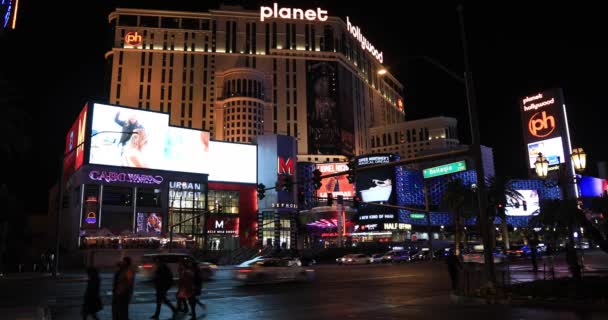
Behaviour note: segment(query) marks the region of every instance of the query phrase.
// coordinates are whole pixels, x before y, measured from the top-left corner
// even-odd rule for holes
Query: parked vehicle
[[[468,253],[464,254],[463,255],[463,262],[466,263],[476,263],[483,264],[485,263],[485,259],[483,250],[479,251],[479,250]],[[493,253],[494,261],[495,264],[499,264],[507,261],[507,256],[503,253],[499,251],[495,250]]]

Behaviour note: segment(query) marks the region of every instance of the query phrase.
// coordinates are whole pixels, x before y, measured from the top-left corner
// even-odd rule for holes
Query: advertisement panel
[[[207,221],[207,230],[208,234],[236,235],[238,235],[239,225],[239,218],[237,217],[215,216],[211,216]]]
[[[165,160],[165,148],[167,137],[169,116],[165,114],[98,104],[94,105],[91,135],[91,145],[89,162],[94,164],[153,169],[167,170]]]
[[[515,190],[521,194],[522,198],[520,199],[513,198],[507,195],[506,199],[507,203],[505,207],[505,214],[509,216],[527,216],[538,215],[540,210],[539,194],[537,190]]]
[[[317,197],[326,198],[328,193],[332,193],[333,197],[336,197],[340,195],[346,198],[353,198],[355,194],[354,184],[349,183],[346,175],[342,175],[334,177],[321,179],[322,186],[317,192]],[[347,171],[348,167],[347,163],[324,163],[322,164],[316,164],[316,168],[324,175]]]
[[[209,181],[226,182],[249,183],[255,184],[257,181],[257,146],[253,145],[214,141],[209,142]]]
[[[564,153],[563,142],[561,137],[557,137],[549,139],[531,143],[527,144],[529,161],[530,168],[534,168],[536,160],[540,152],[548,160],[550,167],[564,162]]]
[[[87,103],[81,111],[78,117],[70,129],[67,135],[66,140],[64,163],[64,179],[70,176],[81,167],[84,161],[84,157],[86,134],[86,128],[88,109],[88,105]]]
[[[136,232],[159,234],[162,232],[162,215],[155,212],[138,212],[136,218],[137,219],[136,224]]]
[[[245,183],[257,183],[257,146],[253,145],[214,141],[210,141],[209,132],[169,126],[169,116],[165,114],[121,107],[99,104],[95,104],[91,128],[91,144],[88,162],[92,164],[186,172],[204,174],[209,174],[209,181]]]
[[[546,149],[548,153],[543,152],[543,156],[551,156],[550,160],[557,164],[557,157],[560,156],[559,163],[564,163],[564,148],[569,145],[568,137],[565,111],[563,95],[561,89],[553,89],[527,96],[521,100],[520,110],[522,118],[522,122],[524,142],[527,147],[527,155],[530,160],[530,168],[534,167],[533,162],[537,159],[532,153],[538,154],[540,148]]]
[[[367,203],[396,204],[395,175],[395,167],[380,168],[367,170],[358,170],[356,177],[356,192],[363,203],[361,205],[358,210],[358,219],[360,223],[383,222],[392,222],[397,220],[397,210],[393,208],[373,205]],[[378,154],[362,156],[356,158],[356,164],[358,169],[366,166],[389,163],[398,159],[394,154]]]
[[[354,144],[354,121],[352,111],[352,81],[347,71],[341,70],[336,63],[324,61],[307,61],[308,111],[308,128],[309,154],[342,154],[346,156],[353,156]]]
[[[598,197],[605,196],[608,191],[608,181],[604,179],[594,177],[586,176],[582,176],[579,182],[579,186],[582,197]]]

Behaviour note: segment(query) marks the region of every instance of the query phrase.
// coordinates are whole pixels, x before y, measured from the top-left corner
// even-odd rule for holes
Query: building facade
[[[404,159],[412,159],[421,154],[439,150],[445,150],[459,146],[459,144],[456,119],[447,117],[435,117],[418,120],[401,122],[383,126],[376,126],[369,129],[371,153],[381,153],[390,152],[399,154]]]
[[[210,131],[212,139],[252,143],[256,135],[267,134],[287,135],[296,138],[298,154],[351,156],[371,151],[370,128],[395,124],[404,120],[403,86],[389,73],[379,76],[378,71],[382,69],[382,54],[361,45],[362,38],[360,29],[337,17],[317,15],[315,19],[297,19],[298,8],[290,19],[274,15],[264,16],[264,10],[253,12],[231,7],[207,12],[189,12],[119,9],[110,14],[109,21],[112,31],[112,49],[105,54],[111,73],[109,102],[169,114],[171,125]]]

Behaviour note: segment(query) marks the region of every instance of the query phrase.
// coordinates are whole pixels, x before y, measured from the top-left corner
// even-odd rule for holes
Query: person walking
[[[450,276],[452,287],[452,291],[457,291],[459,287],[459,280],[460,270],[462,267],[461,263],[458,257],[458,256],[455,255],[453,250],[450,250],[450,254],[448,256],[446,260],[446,263],[448,267],[449,276]]]
[[[83,311],[82,309],[83,320],[86,320],[89,315],[96,320],[98,319],[97,314],[103,307],[100,296],[100,279],[98,270],[94,267],[87,267],[88,280],[84,298]]]
[[[192,264],[193,276],[193,295],[192,299],[194,300],[193,308],[197,305],[201,306],[204,309],[206,309],[206,305],[199,300],[198,297],[202,295],[203,279],[203,277],[199,266],[196,262]]]
[[[167,298],[167,293],[171,286],[173,281],[173,276],[171,271],[165,263],[161,261],[157,261],[156,269],[154,277],[154,283],[156,291],[156,309],[154,314],[150,319],[157,319],[160,315],[160,311],[162,303],[166,304],[172,311],[174,315],[177,310],[170,302]]]
[[[185,306],[187,300],[190,305],[192,319],[196,319],[196,304],[194,296],[194,274],[192,270],[192,264],[189,262],[182,262],[182,272],[180,277],[178,293],[177,292],[178,299],[182,300]],[[187,305],[185,308],[187,313]]]
[[[120,264],[117,272],[114,277],[113,298],[113,306],[112,310],[113,316],[113,320],[128,320],[128,308],[133,293],[134,277],[134,273],[131,267],[131,261],[130,257],[124,257]]]

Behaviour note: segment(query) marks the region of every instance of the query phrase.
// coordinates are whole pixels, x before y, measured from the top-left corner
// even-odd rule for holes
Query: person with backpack
[[[173,276],[171,271],[167,265],[162,261],[157,261],[155,273],[154,278],[154,283],[156,291],[156,309],[154,314],[150,319],[157,319],[160,315],[160,310],[163,303],[167,305],[172,311],[174,315],[177,311],[176,309],[167,298],[167,293],[172,285],[173,280]]]

